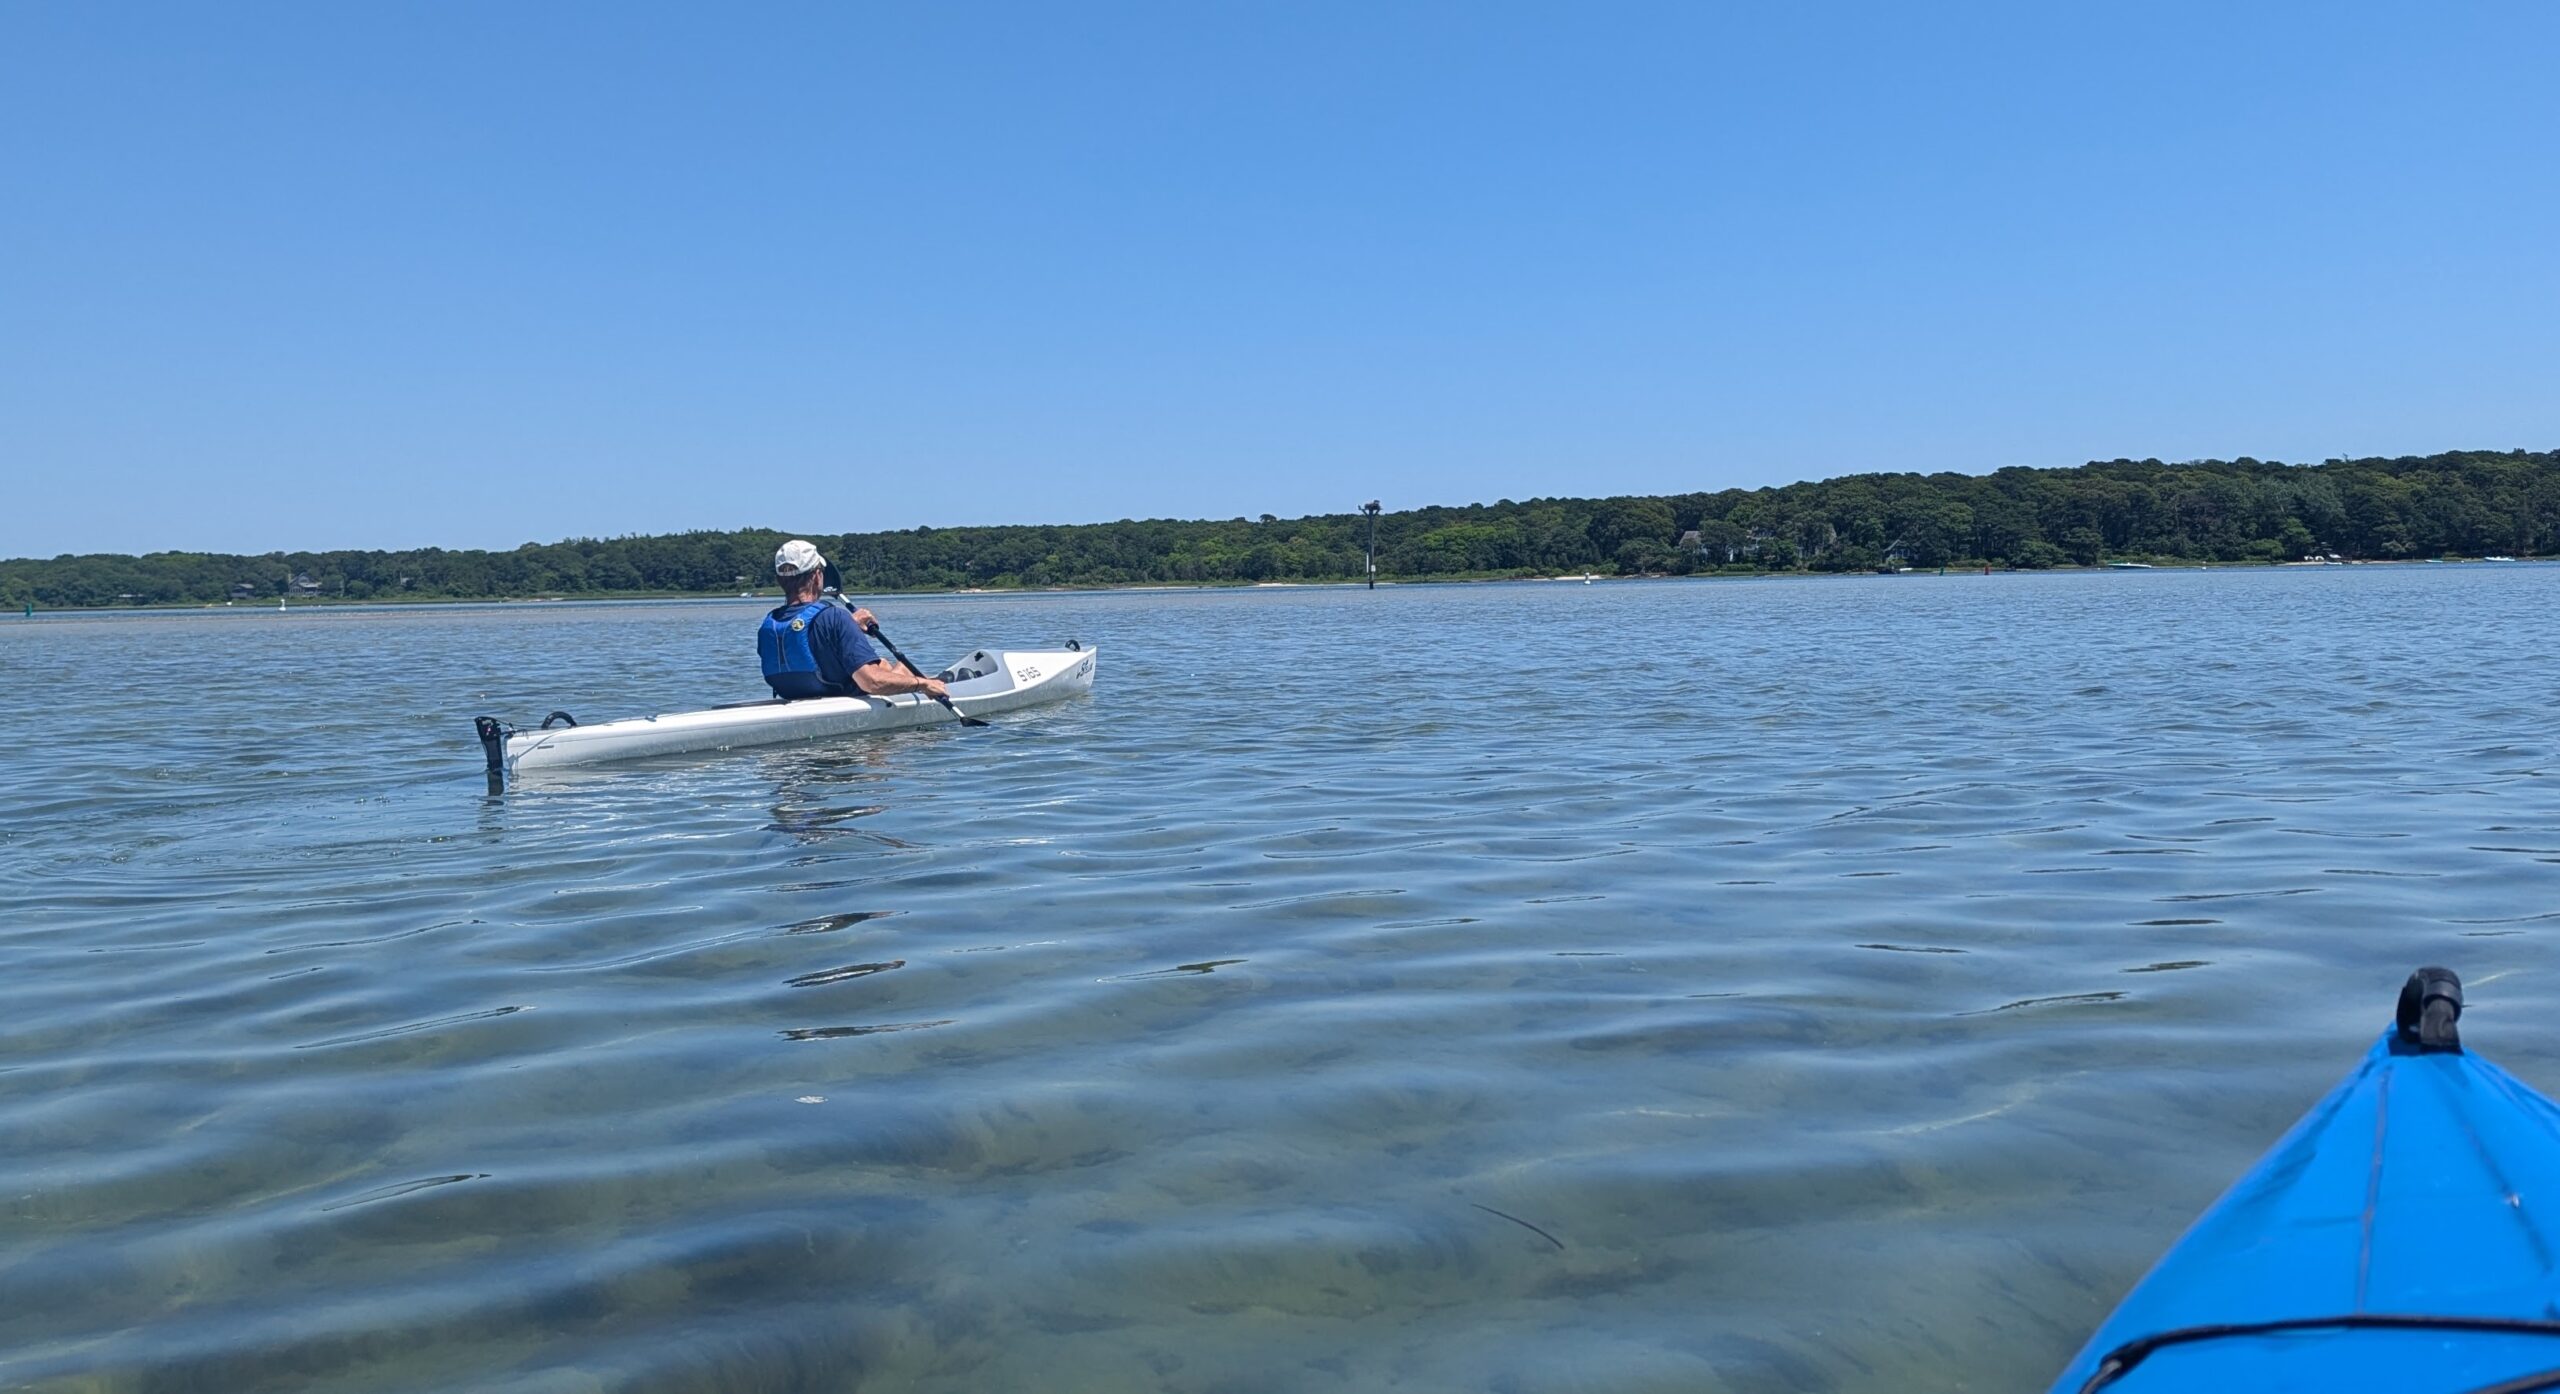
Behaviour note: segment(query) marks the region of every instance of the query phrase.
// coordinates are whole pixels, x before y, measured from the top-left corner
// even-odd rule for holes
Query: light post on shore
[[[1376,567],[1374,558],[1376,525],[1381,506],[1379,502],[1374,500],[1363,504],[1361,510],[1368,518],[1368,537],[1366,549],[1367,589],[1375,590]]]

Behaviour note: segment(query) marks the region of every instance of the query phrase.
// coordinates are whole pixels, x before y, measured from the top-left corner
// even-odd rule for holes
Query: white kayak
[[[677,754],[804,741],[946,723],[959,719],[954,712],[920,693],[743,702],[702,710],[580,725],[555,712],[543,728],[517,729],[486,715],[475,722],[492,775]],[[977,650],[935,675],[944,682],[959,715],[981,717],[1060,700],[1092,689],[1097,651],[1070,643],[1065,650]]]

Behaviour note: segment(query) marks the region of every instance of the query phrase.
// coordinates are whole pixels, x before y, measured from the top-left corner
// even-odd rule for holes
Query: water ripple
[[[0,1365],[7,1388],[1220,1390],[1421,1388],[1903,1391],[2039,1387],[2161,1246],[2353,1060],[2417,961],[2461,968],[2481,1040],[2527,1080],[2560,1085],[2560,1048],[2534,1026],[2560,1008],[2560,787],[2537,763],[2557,568],[2289,571],[884,599],[918,656],[1080,635],[1107,650],[1096,696],[990,726],[643,764],[487,793],[469,714],[677,710],[742,696],[751,603],[56,618],[0,628],[0,714],[20,741],[0,784]],[[129,656],[128,695],[97,704],[80,685],[102,646]]]

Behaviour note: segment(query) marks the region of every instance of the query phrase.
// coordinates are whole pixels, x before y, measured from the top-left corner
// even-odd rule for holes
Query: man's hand
[[[876,624],[876,617],[866,608],[856,606],[852,611],[852,616],[858,627],[867,633],[871,632]]]
[[[921,679],[921,690],[933,699],[948,701],[948,688],[941,680],[930,678]]]

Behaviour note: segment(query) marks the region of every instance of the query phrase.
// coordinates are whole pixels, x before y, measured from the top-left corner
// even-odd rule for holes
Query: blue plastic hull
[[[2467,1391],[2494,1387],[2545,1371],[2560,1390],[2560,1107],[2486,1061],[2467,1053],[2416,1053],[2397,1029],[2385,1033],[2356,1072],[2305,1116],[2260,1163],[2214,1205],[2131,1292],[2053,1387],[2060,1392],[2099,1388],[2117,1394],[2158,1394],[2162,1391]],[[2284,1332],[2200,1334],[2146,1348],[2136,1343],[2168,1333],[2282,1322],[2304,1323]],[[2545,1332],[2462,1329],[2465,1322],[2552,1323]],[[2425,1318],[2426,1325],[2387,1325],[2400,1317]]]

